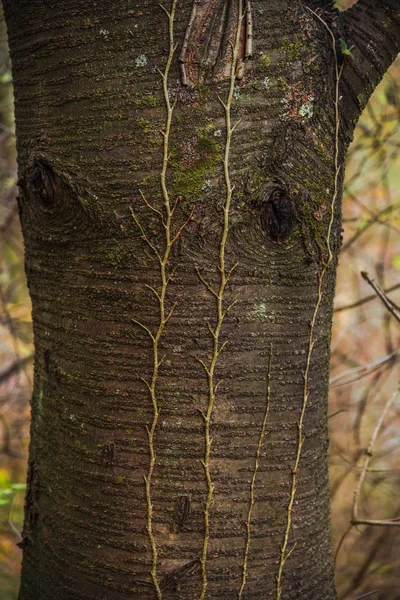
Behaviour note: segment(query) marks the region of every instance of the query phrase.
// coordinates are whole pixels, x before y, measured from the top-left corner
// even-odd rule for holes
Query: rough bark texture
[[[335,599],[331,555],[326,421],[330,333],[336,264],[340,243],[340,199],[338,194],[331,219],[332,200],[343,175],[344,153],[358,115],[399,48],[399,12],[396,0],[378,3],[362,0],[336,25],[338,15],[329,1],[258,0],[251,3],[253,49],[239,80],[217,65],[222,56],[229,64],[226,48],[246,47],[229,16],[229,44],[207,15],[204,28],[194,19],[199,35],[190,37],[192,53],[203,56],[197,86],[183,86],[181,54],[193,3],[181,0],[170,18],[154,1],[4,0],[13,65],[21,191],[20,208],[26,247],[26,268],[32,300],[36,351],[30,459],[23,540],[24,556],[20,600],[198,599],[269,598],[324,600]],[[340,85],[340,131],[336,141],[336,66],[343,74]],[[355,60],[340,53],[339,36],[355,46]],[[214,52],[216,69],[210,71],[206,52]],[[336,52],[327,25],[337,38]],[[228,117],[236,128],[227,134]],[[204,31],[213,32],[206,44]],[[219,12],[225,3],[213,2]]]

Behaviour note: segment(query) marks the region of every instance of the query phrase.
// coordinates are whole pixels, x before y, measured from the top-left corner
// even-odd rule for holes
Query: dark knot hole
[[[28,190],[31,196],[42,203],[47,207],[53,206],[55,199],[55,174],[52,168],[49,164],[42,160],[37,160],[33,161],[28,170],[26,180],[27,178],[27,184]]]
[[[275,188],[269,192],[262,202],[261,209],[261,226],[264,232],[268,234],[272,241],[280,243],[288,237],[293,230],[296,221],[293,202],[290,197],[289,190],[282,187],[283,188]]]

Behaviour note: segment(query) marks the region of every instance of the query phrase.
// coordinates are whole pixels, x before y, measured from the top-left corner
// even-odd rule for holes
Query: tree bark
[[[326,424],[330,335],[336,266],[340,243],[340,196],[345,152],[356,121],[369,96],[399,49],[400,14],[395,0],[378,3],[362,0],[343,16],[327,1],[260,0],[252,2],[167,3],[104,0],[95,1],[4,0],[13,67],[20,179],[20,212],[26,248],[26,270],[32,300],[36,355],[28,484],[23,538],[24,554],[20,600],[71,600],[272,598],[326,600],[335,598],[331,552]]]

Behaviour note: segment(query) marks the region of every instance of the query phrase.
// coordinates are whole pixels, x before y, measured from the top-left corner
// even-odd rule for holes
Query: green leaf
[[[348,47],[346,41],[342,38],[339,39],[341,45],[341,49],[343,54],[351,57],[353,61],[355,58],[353,54],[349,48]]]

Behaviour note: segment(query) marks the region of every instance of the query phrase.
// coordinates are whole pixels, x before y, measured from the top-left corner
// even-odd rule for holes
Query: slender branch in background
[[[396,211],[400,209],[400,204],[396,203],[386,207],[374,216],[355,232],[353,236],[342,246],[341,251],[343,253],[347,251],[354,243],[363,234],[373,225],[377,223],[384,225],[389,224],[381,220],[383,216],[390,215]],[[394,226],[390,223],[391,227]],[[398,231],[397,227],[396,229],[397,233]]]
[[[28,363],[32,361],[34,357],[34,353],[32,353],[21,359],[17,359],[3,366],[0,370],[0,384],[6,381],[10,377],[25,367]]]
[[[398,519],[381,520],[365,519],[359,519],[352,521],[352,525],[355,526],[359,525],[380,526],[387,526],[400,527],[400,518],[396,518]]]
[[[342,312],[348,310],[359,307],[371,301],[376,299],[376,295],[370,294],[372,295],[367,296],[363,298],[358,301],[351,304],[337,307],[334,311],[336,313]],[[393,291],[400,289],[400,283],[392,286],[382,291],[386,294],[385,295]],[[389,299],[391,303],[392,301]]]
[[[11,335],[12,343],[16,360],[16,362],[20,363],[20,369],[23,373],[26,380],[27,385],[31,388],[31,382],[30,378],[26,369],[26,364],[24,361],[24,357],[21,358],[17,333],[15,329],[15,325],[13,320],[9,312],[7,305],[7,300],[4,292],[0,284],[0,307],[4,315],[4,319],[9,330]]]
[[[379,590],[374,590],[372,591],[367,593],[357,597],[358,598],[352,599],[355,600],[361,600],[365,598],[369,597],[379,592],[377,591]]]
[[[329,413],[327,418],[330,419],[342,413],[346,413],[347,411],[347,409],[338,409],[338,410],[330,414]]]
[[[18,540],[18,542],[22,542],[24,540],[23,539],[20,532],[14,524],[12,517],[15,501],[16,495],[15,492],[9,509],[8,522],[9,525],[12,530],[16,536]]]
[[[357,486],[355,486],[352,515],[352,523],[356,522],[358,519],[359,505],[362,486],[363,485],[368,467],[373,454],[373,449],[378,435],[386,415],[393,404],[398,397],[399,393],[397,389],[387,401],[379,419],[374,430],[369,444],[365,452],[365,456]]]
[[[367,471],[369,473],[396,473],[400,472],[400,466],[399,468],[389,469],[380,469],[368,468]],[[336,455],[344,462],[351,466],[353,470],[354,469],[359,471],[363,468],[356,463],[348,459],[344,456],[340,454]]]
[[[387,365],[392,361],[395,362],[400,354],[400,349],[384,357],[366,365],[345,371],[330,379],[330,387],[337,387],[357,381],[369,375],[378,369]]]
[[[362,424],[367,411],[367,408],[370,398],[380,398],[380,390],[385,381],[385,377],[390,371],[389,369],[385,370],[380,369],[376,371],[366,384],[359,398],[359,400],[356,404],[356,412],[354,420],[353,435],[354,442],[357,448],[361,448],[362,444]]]
[[[361,275],[366,282],[373,288],[377,295],[382,301],[385,306],[388,310],[395,318],[400,323],[400,308],[387,296],[382,288],[370,278],[367,272],[363,271],[362,270]]]
[[[354,490],[352,513],[350,523],[340,539],[335,555],[335,564],[336,566],[340,551],[346,538],[353,528],[358,525],[393,526],[400,526],[400,522],[397,518],[389,520],[380,520],[360,519],[358,515],[362,488],[371,459],[373,455],[373,449],[384,420],[388,412],[396,400],[399,396],[399,387],[389,398],[386,403],[375,427],[368,446],[364,454],[364,459],[358,480]]]

